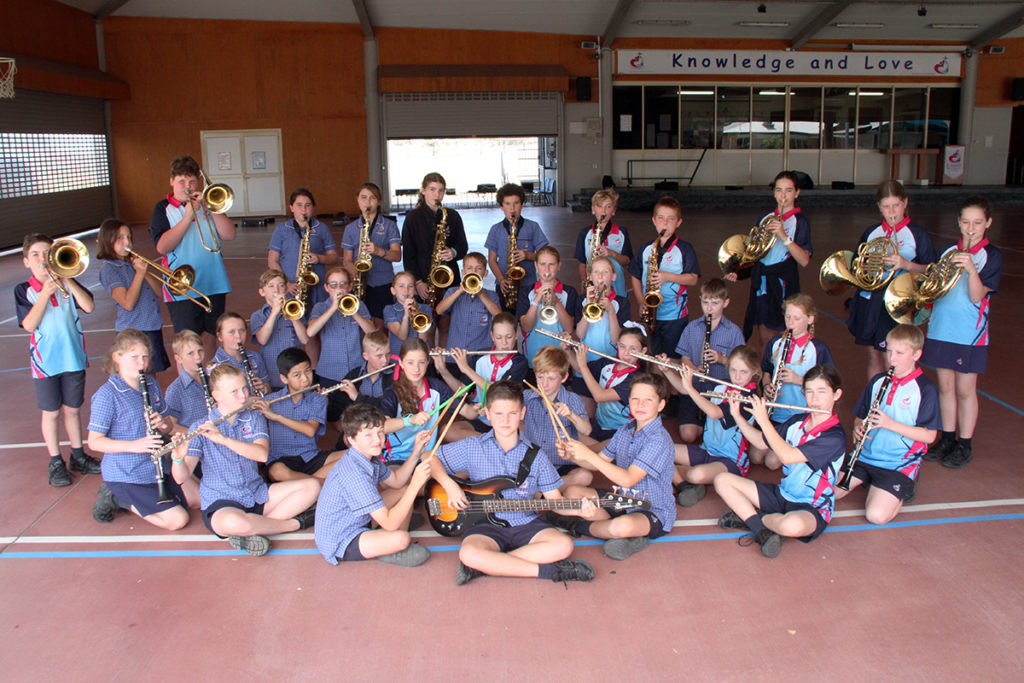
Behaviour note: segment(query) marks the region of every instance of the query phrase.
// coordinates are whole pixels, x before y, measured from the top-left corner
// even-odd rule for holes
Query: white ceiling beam
[[[996,40],[1020,26],[1024,21],[1024,7],[1005,18],[997,22],[984,30],[972,39],[970,45],[971,49],[977,50]]]
[[[107,0],[104,4],[97,9],[94,15],[95,19],[103,19],[111,15],[131,0]]]
[[[792,41],[791,49],[796,50],[800,49],[820,31],[824,28],[850,6],[855,0],[841,0],[821,10],[817,15],[812,18],[798,30]]]
[[[353,6],[357,15],[364,34],[365,38],[370,39],[374,38],[373,26],[371,22],[365,0],[352,0]]]
[[[617,4],[610,17],[607,25],[601,38],[601,48],[609,48],[620,33],[626,17],[633,3],[633,0],[618,0]]]

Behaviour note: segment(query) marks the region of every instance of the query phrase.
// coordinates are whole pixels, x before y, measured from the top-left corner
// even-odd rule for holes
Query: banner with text
[[[829,77],[856,76],[960,77],[961,57],[959,53],[837,52],[771,51],[743,50],[617,50],[617,74],[671,74],[709,76],[720,75],[736,75],[758,77],[776,75],[825,76]]]

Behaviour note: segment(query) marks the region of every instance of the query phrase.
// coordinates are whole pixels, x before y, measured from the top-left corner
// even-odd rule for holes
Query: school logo
[[[894,492],[899,492],[901,489],[901,484],[897,483],[892,486]]]
[[[942,60],[934,66],[934,70],[936,74],[944,75],[949,72],[949,63],[947,57],[943,56]]]
[[[959,164],[961,161],[961,154],[959,149],[955,149],[948,157],[948,161],[953,164]]]
[[[901,400],[901,404],[904,408],[908,408],[909,409],[911,405],[911,398],[910,396],[906,396]]]
[[[642,53],[637,53],[629,62],[630,66],[636,69],[642,69],[644,65],[644,61]]]

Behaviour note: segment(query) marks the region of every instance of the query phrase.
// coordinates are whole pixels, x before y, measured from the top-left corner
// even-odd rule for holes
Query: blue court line
[[[73,551],[67,552],[0,552],[0,559],[101,558],[164,557],[203,557],[246,556],[245,552],[233,549],[205,550],[180,550]],[[934,526],[951,524],[1024,519],[1024,512],[990,515],[897,521],[884,525],[862,524],[828,527],[824,533],[837,533],[859,531],[875,531],[924,526]],[[668,543],[735,539],[744,536],[746,532],[728,532],[721,533],[666,536],[656,539],[653,543]],[[273,549],[267,554],[274,555],[308,556],[320,554],[315,548]],[[428,546],[432,553],[458,551],[459,544]],[[573,542],[576,547],[600,545],[605,542],[596,538]]]
[[[1024,410],[1016,407],[978,388],[977,393],[994,402],[1003,407],[1008,409],[1021,416],[1024,416]]]

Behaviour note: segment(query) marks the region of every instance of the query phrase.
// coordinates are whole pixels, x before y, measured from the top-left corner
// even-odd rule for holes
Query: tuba
[[[832,254],[823,262],[819,274],[819,282],[827,295],[839,295],[846,291],[851,285],[865,291],[875,291],[889,284],[895,274],[895,270],[887,270],[884,259],[898,254],[897,245],[890,237],[880,236],[859,246],[856,256],[849,250],[841,250]]]
[[[46,268],[57,287],[66,299],[70,296],[66,286],[59,280],[67,278],[73,278],[85,271],[89,264],[90,258],[87,248],[81,241],[71,238],[64,238],[53,242],[47,252],[46,257]]]
[[[949,292],[957,284],[963,269],[953,262],[953,257],[965,250],[951,249],[944,254],[937,263],[930,264],[923,274],[905,272],[893,279],[884,293],[884,304],[893,320],[900,324],[920,324],[930,317],[931,304]]]
[[[446,249],[447,229],[447,208],[440,206],[441,219],[437,224],[435,239],[429,276],[430,290],[427,303],[432,307],[436,305],[441,290],[450,286],[454,280],[454,273],[451,267],[441,262],[440,252]]]
[[[506,309],[516,311],[521,283],[526,274],[525,269],[513,261],[513,252],[517,251],[517,225],[518,217],[514,213],[509,221],[509,228],[506,269],[506,277],[510,282],[510,286],[505,296]]]
[[[663,303],[659,285],[654,285],[652,275],[659,273],[659,244],[661,237],[660,232],[658,236],[652,243],[647,266],[647,276],[643,301],[644,306],[641,321],[649,334],[652,332],[656,317],[656,309]]]
[[[751,267],[771,249],[776,240],[775,234],[768,230],[768,225],[780,216],[772,213],[762,219],[759,224],[751,229],[748,235],[738,234],[729,237],[721,246],[718,253],[718,262],[724,274],[735,273]]]

